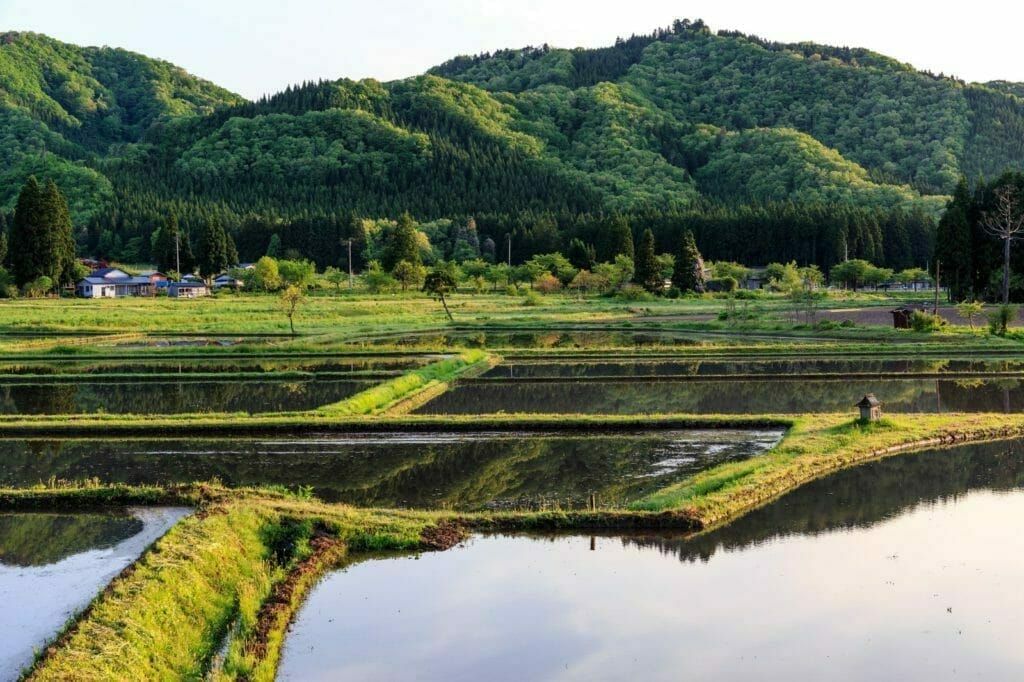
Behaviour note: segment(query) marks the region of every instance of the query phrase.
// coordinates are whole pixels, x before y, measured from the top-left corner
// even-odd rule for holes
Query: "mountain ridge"
[[[655,215],[673,216],[656,236],[667,244],[686,221],[708,214],[750,206],[807,206],[807,216],[828,205],[840,234],[827,241],[868,245],[859,254],[881,261],[919,261],[931,246],[923,232],[897,257],[885,253],[880,244],[906,241],[874,234],[875,226],[900,223],[899,214],[937,216],[962,174],[974,179],[1024,165],[1024,85],[1000,82],[973,84],[919,70],[868,49],[777,43],[735,32],[713,32],[698,19],[594,49],[524,48],[454,58],[419,76],[387,83],[341,79],[299,85],[251,102],[168,63],[114,48],[81,48],[32,33],[0,33],[0,201],[9,211],[21,181],[30,173],[57,180],[68,194],[83,246],[96,253],[103,241],[145,258],[149,236],[168,210],[177,211],[187,232],[215,216],[229,226],[246,255],[257,255],[272,233],[315,258],[353,213],[368,218],[393,218],[407,210],[423,221],[495,215],[492,237],[514,232],[536,247],[564,247],[572,235],[600,240],[579,227],[581,220],[603,225],[601,215],[617,213],[656,223]],[[328,230],[325,236],[291,233],[300,230]]]

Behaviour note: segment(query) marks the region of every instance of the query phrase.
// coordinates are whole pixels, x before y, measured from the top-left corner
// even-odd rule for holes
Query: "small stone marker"
[[[866,395],[856,406],[860,409],[860,419],[865,422],[878,421],[881,417],[881,403],[872,392]]]

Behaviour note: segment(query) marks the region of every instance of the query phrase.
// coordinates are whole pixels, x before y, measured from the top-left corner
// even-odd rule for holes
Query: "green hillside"
[[[753,257],[780,258],[792,253],[826,267],[850,250],[896,267],[922,263],[930,252],[934,221],[962,174],[973,180],[1024,166],[1024,104],[1018,83],[973,85],[923,72],[868,50],[807,44],[782,45],[681,20],[671,27],[598,49],[525,48],[456,58],[419,77],[390,83],[339,81],[304,84],[252,103],[166,63],[112,48],[80,48],[35,34],[0,34],[0,210],[10,210],[21,183],[29,174],[55,179],[68,195],[85,252],[137,261],[149,259],[150,235],[172,209],[190,234],[216,216],[233,233],[243,259],[261,256],[271,238],[323,265],[338,264],[341,237],[360,237],[359,218],[394,218],[408,210],[418,221],[476,220],[481,239],[513,235],[516,261],[580,238],[600,250],[606,226],[624,218],[636,232],[651,226],[662,249],[671,250],[683,229],[694,229],[709,258],[739,258],[745,244],[766,243]]]

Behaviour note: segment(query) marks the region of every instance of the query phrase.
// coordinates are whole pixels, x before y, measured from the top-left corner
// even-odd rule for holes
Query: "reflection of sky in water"
[[[189,510],[183,509],[138,509],[131,512],[144,523],[141,532],[109,548],[86,551],[66,558],[56,563],[37,567],[0,566],[0,634],[0,680],[17,679],[19,670],[32,663],[34,649],[39,649],[52,638],[69,618],[86,606],[109,581],[139,556],[146,547],[161,536]],[[102,516],[96,516],[97,523],[102,523]]]
[[[555,680],[663,679],[860,680],[1018,679],[1024,660],[1020,634],[1024,629],[1024,537],[1016,520],[1024,514],[1024,494],[977,491],[946,502],[921,504],[903,514],[870,527],[772,539],[744,549],[716,553],[708,563],[681,561],[673,554],[609,538],[598,538],[592,553],[588,537],[547,539],[483,537],[449,552],[363,563],[329,576],[312,594],[286,643],[280,679]]]

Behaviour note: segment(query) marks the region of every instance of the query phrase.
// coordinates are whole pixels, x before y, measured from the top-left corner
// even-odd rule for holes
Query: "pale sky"
[[[489,0],[181,0],[151,2],[141,0],[0,0],[0,30],[33,30],[70,43],[121,47],[173,62],[193,73],[251,98],[304,80],[372,77],[385,81],[415,75],[456,55],[546,43],[560,47],[611,45],[617,35],[646,33],[677,18],[703,18],[714,30],[733,29],[786,43],[807,40],[828,44],[867,47],[924,69],[952,74],[970,81],[1005,80],[1024,81],[1024,60],[1019,57],[1019,35],[1024,23],[1024,5],[1006,0],[978,0],[968,3],[868,0],[840,3],[817,0],[694,0],[687,2],[660,0],[517,0],[508,3]]]

